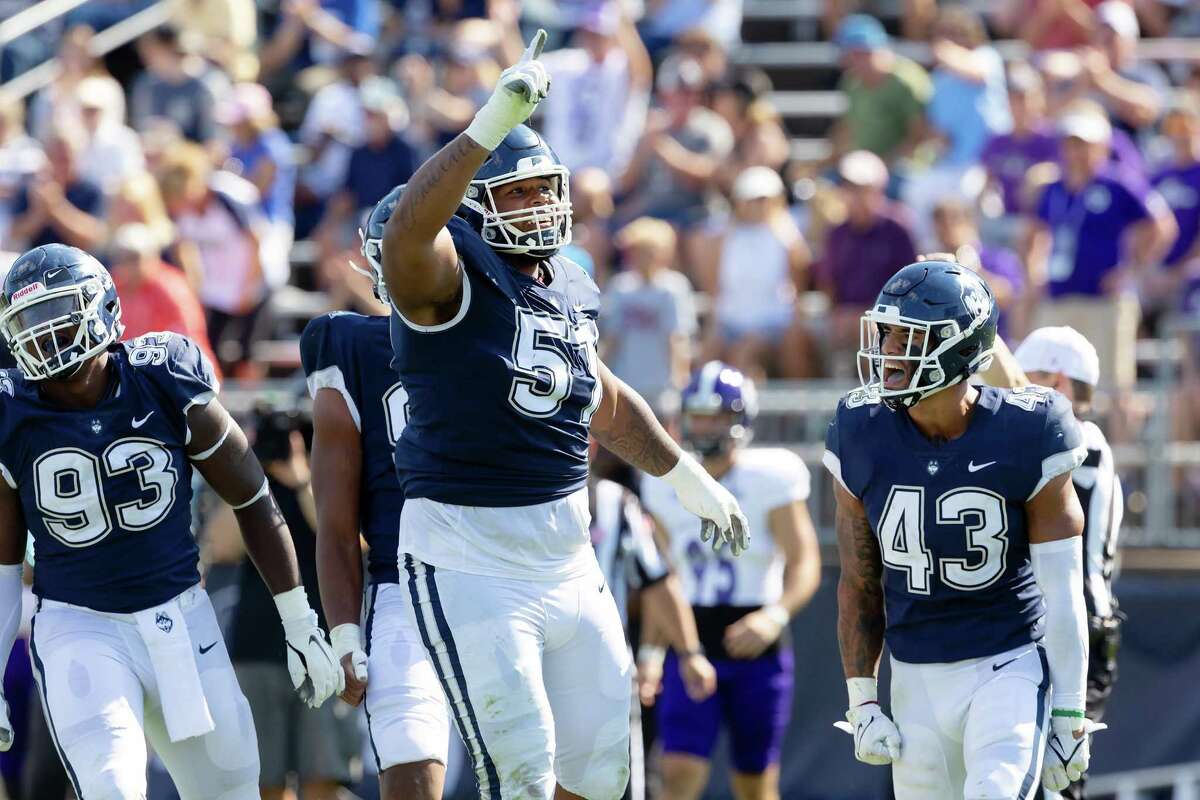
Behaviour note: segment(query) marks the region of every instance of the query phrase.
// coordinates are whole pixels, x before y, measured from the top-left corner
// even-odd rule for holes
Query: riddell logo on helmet
[[[40,282],[35,282],[18,290],[13,294],[12,299],[13,302],[17,301],[25,297],[44,291],[46,287]]]

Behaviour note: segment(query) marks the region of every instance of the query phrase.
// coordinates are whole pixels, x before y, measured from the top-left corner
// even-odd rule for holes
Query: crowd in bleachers
[[[576,239],[566,252],[591,271],[607,296],[602,331],[604,355],[666,414],[690,362],[721,357],[760,378],[852,377],[860,313],[893,271],[922,252],[951,251],[986,273],[1004,311],[1003,332],[1013,341],[1037,324],[1072,323],[1096,344],[1130,436],[1137,430],[1136,405],[1120,401],[1137,376],[1137,337],[1161,335],[1173,312],[1198,313],[1197,228],[1200,221],[1200,74],[1185,60],[1164,65],[1138,57],[1143,34],[1187,36],[1200,30],[1200,11],[1166,0],[1007,0],[976,14],[978,4],[826,0],[820,25],[838,53],[845,108],[828,133],[828,154],[819,161],[798,158],[765,71],[738,65],[741,0],[409,0],[168,0],[173,20],[101,61],[91,55],[92,32],[147,7],[145,0],[95,0],[5,47],[1,61],[7,78],[55,51],[62,71],[31,98],[0,103],[0,249],[13,251],[57,239],[101,254],[120,283],[129,335],[164,326],[208,339],[225,373],[250,378],[295,367],[293,349],[267,346],[294,337],[304,317],[327,307],[384,312],[346,261],[359,259],[357,230],[364,211],[466,125],[533,26],[546,26],[553,36],[545,57],[554,88],[535,121],[571,170]],[[1004,61],[996,38],[1024,40],[1029,55]],[[1195,436],[1200,425],[1185,406],[1178,415],[1179,435]],[[903,55],[916,40],[928,46],[924,64]],[[1197,386],[1195,353],[1183,359],[1186,381]],[[892,35],[879,19],[901,6]]]

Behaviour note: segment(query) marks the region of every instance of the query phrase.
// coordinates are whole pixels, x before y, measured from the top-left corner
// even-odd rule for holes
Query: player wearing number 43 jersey
[[[51,736],[80,800],[138,800],[146,795],[147,738],[165,763],[183,800],[250,800],[258,797],[259,766],[253,724],[197,569],[198,551],[191,534],[191,481],[193,464],[236,512],[248,550],[275,597],[283,621],[291,676],[302,697],[316,707],[340,687],[341,673],[304,594],[289,533],[243,434],[215,397],[217,386],[210,366],[193,343],[175,334],[157,333],[121,344],[120,302],[110,276],[94,258],[77,249],[56,244],[33,249],[13,262],[0,296],[0,329],[20,368],[0,372],[0,652],[7,661],[20,613],[20,570],[27,528],[34,537],[37,562],[33,588],[38,600],[30,641],[31,658]],[[0,721],[0,750],[13,743],[6,713]]]
[[[377,765],[382,800],[406,800],[417,785],[437,797],[442,795],[449,734],[449,714],[444,695],[415,625],[409,620],[407,586],[401,584],[397,561],[399,522],[404,500],[393,463],[393,448],[406,422],[408,395],[387,365],[391,356],[388,318],[336,312],[310,320],[300,339],[302,359],[313,404],[312,482],[318,517],[318,567],[322,599],[334,649],[345,670],[346,690],[341,697],[352,705],[364,705],[371,748]],[[376,247],[386,218],[403,188],[399,186],[381,201],[367,226],[367,239]],[[369,545],[367,570],[370,578],[363,626],[359,625],[364,585],[359,532]],[[375,293],[384,299],[381,281],[375,272]]]
[[[396,463],[406,503],[401,514],[399,549],[414,622],[444,688],[485,798],[620,798],[627,783],[631,665],[619,616],[591,547],[586,485],[589,432],[610,451],[651,474],[663,476],[697,519],[696,532],[740,552],[747,543],[746,525],[735,499],[671,440],[642,400],[601,365],[596,354],[598,290],[580,266],[556,254],[570,240],[569,174],[540,136],[522,124],[549,90],[549,77],[537,59],[546,35],[540,30],[518,63],[501,74],[498,87],[468,128],[416,171],[389,216],[376,253],[367,232],[367,256],[377,260],[392,308],[393,363],[409,396],[409,416],[396,447]]]
[[[968,385],[967,379],[990,360],[998,313],[990,290],[978,275],[954,262],[928,261],[906,266],[890,279],[862,321],[863,343],[858,355],[864,385],[842,400],[828,431],[824,463],[836,479],[837,527],[842,570],[839,586],[839,638],[850,698],[848,718],[857,758],[870,764],[891,764],[897,800],[1027,800],[1041,795],[1039,782],[1058,792],[1088,768],[1090,724],[1084,718],[1088,637],[1082,585],[1081,510],[1070,476],[1085,454],[1079,427],[1064,396],[1042,387],[1008,390]],[[892,654],[891,719],[878,704],[875,675],[885,637]]]

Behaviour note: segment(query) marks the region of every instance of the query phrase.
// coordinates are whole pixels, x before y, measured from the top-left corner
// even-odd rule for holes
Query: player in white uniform
[[[804,462],[788,450],[744,447],[756,409],[753,385],[741,373],[719,362],[708,362],[694,376],[682,396],[684,438],[713,476],[737,498],[752,527],[770,533],[756,538],[736,562],[699,546],[687,513],[661,479],[647,478],[642,485],[643,504],[670,538],[670,550],[695,615],[703,648],[717,670],[717,693],[700,701],[689,697],[680,678],[676,656],[667,662],[659,711],[665,793],[668,800],[691,800],[701,795],[708,781],[709,759],[721,727],[730,729],[734,770],[733,783],[738,800],[765,800],[778,797],[780,747],[790,718],[793,677],[792,645],[785,635],[789,618],[807,604],[820,583],[820,551],[806,504],[811,480]]]

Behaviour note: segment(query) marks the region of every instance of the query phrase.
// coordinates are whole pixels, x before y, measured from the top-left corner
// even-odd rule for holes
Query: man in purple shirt
[[[844,155],[838,164],[838,174],[845,198],[847,211],[846,221],[830,231],[818,279],[822,290],[829,296],[833,310],[833,345],[836,350],[858,346],[859,319],[864,309],[871,305],[887,280],[901,267],[917,259],[911,225],[886,198],[885,188],[888,182],[888,171],[883,161],[870,151],[860,150]]]
[[[1012,124],[1011,132],[993,136],[986,145],[981,155],[981,161],[991,179],[1000,188],[1005,214],[1014,215],[1023,212],[1022,192],[1027,174],[1035,164],[1058,161],[1059,137],[1045,114],[1046,104],[1042,79],[1034,69],[1026,64],[1019,63],[1010,68],[1007,85]]]
[[[1063,137],[1061,178],[1043,188],[1028,226],[1023,255],[1034,289],[1042,288],[1052,302],[1040,304],[1035,325],[1070,324],[1088,336],[1101,354],[1103,371],[1122,387],[1133,382],[1135,367],[1133,351],[1138,317],[1136,291],[1176,237],[1176,224],[1164,200],[1145,183],[1127,171],[1108,164],[1112,129],[1104,114],[1083,109],[1063,116],[1059,128]]]
[[[1200,255],[1197,239],[1200,232],[1200,96],[1190,94],[1180,97],[1163,119],[1162,132],[1172,145],[1173,159],[1152,177],[1151,183],[1164,198],[1174,214],[1180,233],[1164,260],[1164,265],[1177,267]]]

